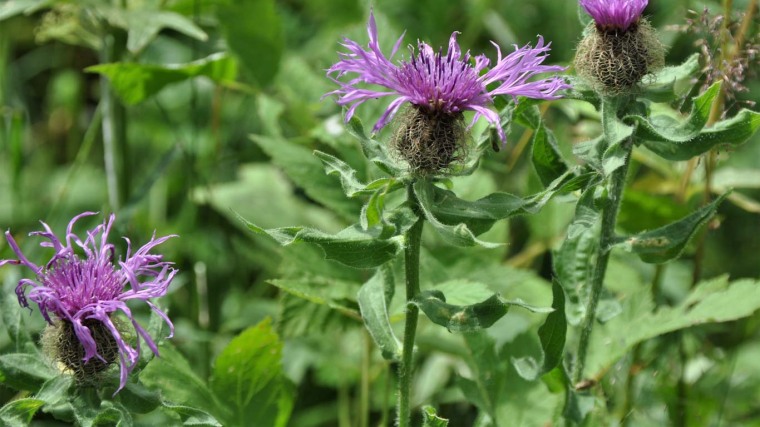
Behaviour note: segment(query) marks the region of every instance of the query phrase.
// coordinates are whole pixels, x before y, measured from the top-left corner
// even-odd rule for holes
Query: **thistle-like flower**
[[[174,236],[152,237],[150,241],[133,253],[130,240],[126,238],[127,250],[123,259],[115,260],[115,247],[106,241],[116,216],[112,215],[103,223],[88,231],[84,240],[73,232],[74,225],[80,218],[96,214],[85,212],[73,218],[66,229],[65,239],[61,241],[43,221],[43,231],[29,233],[46,239],[40,246],[54,249],[55,253],[47,263],[39,266],[25,257],[8,230],[4,235],[18,259],[0,260],[0,266],[8,264],[24,265],[34,272],[35,279],[22,278],[15,289],[19,302],[24,307],[30,307],[27,298],[37,304],[43,317],[50,324],[47,342],[55,359],[62,363],[81,382],[92,382],[119,357],[120,377],[119,391],[126,385],[127,377],[138,362],[141,337],[153,352],[158,355],[157,345],[148,333],[136,320],[126,302],[132,300],[143,301],[168,324],[173,336],[173,323],[150,299],[164,296],[177,271],[171,267],[172,263],[162,261],[162,256],[149,253],[152,249]],[[136,348],[126,342],[124,324],[113,317],[120,310],[131,323],[135,333]]]
[[[633,91],[643,77],[664,65],[664,49],[658,39],[655,30],[641,14],[648,4],[648,0],[579,0],[580,4],[593,19],[594,23],[589,25],[576,51],[575,64],[578,74],[599,91],[608,95],[617,95]]]
[[[648,0],[580,0],[580,4],[593,19],[598,26],[606,30],[613,30],[624,31],[628,30],[630,26],[638,22],[644,9],[648,5]]]
[[[339,53],[341,59],[327,70],[340,88],[326,95],[338,95],[337,104],[349,107],[344,119],[349,120],[359,105],[370,99],[382,97],[395,97],[374,126],[375,133],[388,124],[405,103],[412,104],[396,133],[394,146],[415,171],[423,173],[437,172],[454,160],[464,134],[462,112],[469,109],[475,112],[472,123],[482,116],[494,125],[502,142],[506,140],[497,112],[492,109],[493,97],[499,95],[523,96],[548,100],[560,98],[559,91],[570,87],[560,76],[528,81],[540,73],[564,71],[566,67],[542,65],[550,48],[540,35],[535,48],[527,45],[503,57],[499,46],[494,43],[497,51],[496,65],[489,68],[490,61],[485,55],[471,56],[469,52],[462,54],[457,41],[458,31],[451,34],[446,54],[440,48],[437,52],[425,42],[418,42],[416,53],[410,45],[410,59],[394,63],[384,55],[379,47],[376,22],[371,12],[367,28],[369,41],[366,51],[358,42],[345,38],[342,44],[349,52]],[[390,59],[396,54],[403,40],[403,33],[392,48]],[[377,85],[385,89],[359,88],[362,83]],[[338,79],[349,73],[356,75],[346,83]]]

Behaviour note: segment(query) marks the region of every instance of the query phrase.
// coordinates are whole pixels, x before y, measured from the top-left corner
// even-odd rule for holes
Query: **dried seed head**
[[[451,166],[466,159],[466,128],[462,112],[448,113],[411,105],[397,119],[397,125],[391,142],[391,146],[397,156],[408,164],[411,173],[416,176],[426,176],[444,174],[449,171]]]
[[[642,18],[625,30],[591,23],[586,31],[586,35],[578,45],[575,60],[575,66],[579,75],[590,83],[596,90],[608,95],[617,95],[634,91],[637,85],[644,77],[660,68],[664,65],[664,48],[657,37],[655,29],[644,19]]]
[[[103,373],[118,360],[119,348],[115,338],[103,323],[95,319],[87,319],[82,322],[89,330],[96,345],[98,353],[103,359],[96,356],[84,361],[85,349],[76,334],[72,323],[67,320],[59,320],[52,325],[48,325],[43,333],[42,342],[45,352],[52,357],[55,361],[60,363],[63,370],[72,374],[77,382],[81,384],[95,384],[99,383]]]

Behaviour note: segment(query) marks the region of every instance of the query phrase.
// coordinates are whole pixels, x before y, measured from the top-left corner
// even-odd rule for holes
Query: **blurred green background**
[[[180,0],[62,1],[7,1],[0,5],[0,228],[11,231],[31,259],[47,255],[27,233],[39,228],[40,219],[61,233],[72,216],[85,210],[117,213],[117,233],[143,244],[152,232],[181,235],[159,248],[181,271],[163,302],[178,328],[173,342],[201,378],[208,378],[215,355],[240,331],[271,315],[284,345],[283,367],[297,391],[291,426],[355,426],[363,374],[371,388],[372,425],[392,420],[392,375],[361,326],[354,294],[372,272],[353,270],[323,260],[320,251],[303,245],[284,248],[246,230],[237,213],[265,228],[304,224],[334,232],[355,221],[362,204],[344,197],[335,177],[327,177],[312,152],[315,148],[338,156],[367,175],[371,175],[356,142],[343,130],[341,109],[325,94],[337,87],[324,74],[337,57],[343,35],[364,44],[370,2],[353,0]],[[404,30],[406,44],[421,40],[444,46],[453,30],[461,31],[461,47],[496,58],[492,40],[508,53],[513,45],[534,44],[539,33],[552,43],[550,62],[569,65],[582,30],[575,1],[463,0],[379,0],[372,3],[385,53]],[[510,243],[502,249],[465,251],[450,248],[426,233],[423,257],[423,286],[467,287],[468,281],[490,281],[501,293],[538,305],[550,305],[551,251],[562,238],[573,209],[572,201],[559,199],[538,214],[495,226],[485,240]],[[760,395],[760,347],[755,343],[757,318],[694,331],[687,349],[694,362],[689,404],[699,413],[691,425],[707,425],[716,419],[741,421],[755,416]],[[730,274],[732,279],[760,277],[760,137],[733,152],[719,152],[714,189],[737,188],[737,196],[720,208],[720,217],[706,236],[702,277]],[[704,176],[700,164],[689,177],[687,162],[670,164],[639,151],[619,224],[629,232],[656,227],[681,217],[703,202]],[[460,337],[423,323],[415,401],[435,403],[454,425],[473,425],[478,410],[464,401],[457,378],[471,369]],[[529,162],[529,131],[514,125],[504,150],[487,155],[475,176],[453,180],[460,198],[475,198],[497,190],[526,196],[542,188]],[[611,288],[621,300],[662,274],[662,303],[675,305],[690,287],[694,248],[680,260],[658,270],[617,254],[610,269]],[[673,350],[661,343],[642,349],[650,373],[641,384],[641,426],[674,420],[666,408],[674,402]],[[722,11],[722,3],[678,0],[652,3],[646,11],[668,49],[667,64],[678,64],[695,52],[700,35],[678,31],[692,10]],[[592,106],[575,101],[557,101],[545,112],[566,154],[574,143],[594,137],[600,128]],[[542,321],[540,315],[510,314],[489,332],[496,343],[518,356],[536,348],[535,329]],[[516,379],[510,408],[535,411],[522,419],[525,426],[555,410],[554,401]],[[748,89],[727,107],[733,112],[745,101],[760,100],[760,79],[748,74]],[[284,292],[268,282],[277,279],[303,282],[309,301]],[[357,113],[368,126],[383,112],[383,101],[362,106]],[[5,294],[11,295],[17,275],[0,269]],[[0,384],[0,403],[12,398],[16,392]],[[746,10],[751,0],[732,1],[734,14]],[[471,287],[462,297],[476,299],[487,290]],[[128,64],[117,68],[93,70],[87,67],[116,62]],[[0,259],[14,256],[4,241],[0,241]],[[0,353],[8,349],[9,339],[0,335]]]

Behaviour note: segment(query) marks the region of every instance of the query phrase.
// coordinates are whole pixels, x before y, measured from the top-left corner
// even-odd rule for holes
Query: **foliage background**
[[[323,261],[318,249],[295,245],[284,249],[246,230],[237,213],[265,228],[304,224],[335,232],[355,219],[362,205],[344,196],[311,152],[315,149],[334,154],[368,175],[357,144],[342,128],[341,110],[325,94],[335,87],[323,73],[336,59],[342,35],[365,42],[368,2],[355,0],[271,1],[188,0],[91,2],[19,1],[0,4],[0,18],[17,4],[45,6],[1,21],[0,30],[0,226],[11,231],[31,257],[41,253],[34,240],[23,237],[43,220],[60,231],[74,214],[87,210],[118,213],[118,233],[144,243],[150,233],[181,235],[162,247],[167,259],[175,261],[181,272],[164,302],[178,329],[171,343],[203,382],[213,377],[214,361],[235,335],[270,316],[283,343],[283,371],[295,392],[290,426],[356,425],[368,398],[372,424],[388,422],[393,401],[390,370],[361,327],[355,293],[370,273]],[[631,358],[614,365],[605,384],[611,414],[643,424],[677,420],[672,410],[679,401],[680,361],[684,361],[692,426],[716,421],[748,421],[759,408],[760,348],[756,339],[757,315],[744,320],[689,329],[683,357],[666,336],[639,349],[636,382],[625,385]],[[461,46],[495,57],[491,39],[503,47],[534,43],[537,33],[552,41],[551,62],[569,64],[582,29],[575,2],[469,0],[460,2],[379,0],[372,3],[379,22],[381,44],[388,52],[396,37],[406,30],[406,44],[421,39],[444,46],[451,32],[459,29]],[[551,249],[557,246],[572,215],[572,201],[558,199],[537,214],[497,225],[484,240],[510,243],[501,249],[460,251],[425,234],[422,287],[443,286],[463,302],[472,302],[494,290],[536,305],[550,306]],[[757,278],[760,247],[760,136],[732,152],[720,152],[715,188],[737,187],[743,202],[722,205],[719,224],[706,234],[702,277]],[[455,425],[471,425],[479,413],[462,393],[487,361],[473,342],[422,323],[416,403],[432,403]],[[704,186],[701,168],[684,184],[686,162],[667,164],[640,150],[621,215],[621,226],[630,232],[657,227],[682,216],[702,203]],[[506,383],[500,410],[519,418],[524,425],[540,425],[560,396],[518,379],[508,359],[536,352],[535,332],[543,317],[512,312],[490,330],[487,339],[499,349],[496,375]],[[453,180],[460,197],[473,199],[497,190],[526,196],[541,188],[527,156],[530,131],[515,125],[503,150],[488,155],[475,176]],[[656,269],[615,253],[607,285],[624,307],[656,277],[663,277],[657,303],[678,305],[691,286],[694,248],[680,260]],[[669,25],[683,25],[688,9],[721,11],[721,3],[681,0],[654,3],[646,10],[668,48],[668,64],[678,64],[694,52],[696,36],[675,31]],[[593,107],[574,101],[557,101],[545,113],[564,151],[599,132]],[[126,79],[146,74],[160,85],[141,87],[128,79],[113,99],[101,75],[85,68],[117,61],[140,64]],[[160,10],[186,17],[130,51],[127,40]],[[106,7],[142,13],[134,22],[114,17],[106,30],[93,24],[88,11]],[[179,75],[160,66],[185,63],[210,57],[214,67]],[[116,128],[114,170],[105,167],[103,128]],[[384,105],[380,101],[357,112],[365,123],[373,123]],[[760,100],[760,80],[754,76],[739,100]],[[11,295],[17,276],[7,268],[0,271],[4,295]],[[17,391],[0,383],[0,403],[13,399]],[[37,315],[25,318],[29,330],[37,334],[43,325]],[[12,351],[11,338],[0,334],[0,354]],[[630,416],[621,396],[637,399],[637,410]],[[5,242],[0,240],[0,259],[13,256]],[[164,387],[164,393],[180,401],[179,390]],[[733,1],[735,11],[745,10],[750,1]],[[118,195],[109,190],[108,180],[117,181]],[[393,313],[403,312],[397,298]]]

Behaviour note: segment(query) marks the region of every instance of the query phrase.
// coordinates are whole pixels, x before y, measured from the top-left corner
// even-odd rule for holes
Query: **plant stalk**
[[[409,183],[407,187],[408,200],[414,213],[418,215],[418,220],[405,234],[405,265],[406,305],[406,315],[403,340],[402,358],[399,366],[398,381],[398,404],[397,423],[399,427],[409,427],[411,419],[410,399],[411,395],[411,382],[413,371],[413,357],[415,338],[419,314],[419,308],[411,302],[420,293],[419,276],[419,261],[421,238],[424,222],[424,218],[421,214],[413,188],[413,184]]]
[[[575,384],[579,383],[584,379],[583,375],[592,328],[596,320],[596,313],[603,286],[604,279],[615,234],[615,228],[625,185],[633,144],[632,136],[623,142],[626,152],[624,165],[611,173],[609,188],[609,201],[603,210],[600,236],[593,273],[591,285],[591,294],[586,314],[584,318],[578,348],[576,365],[573,378]]]

